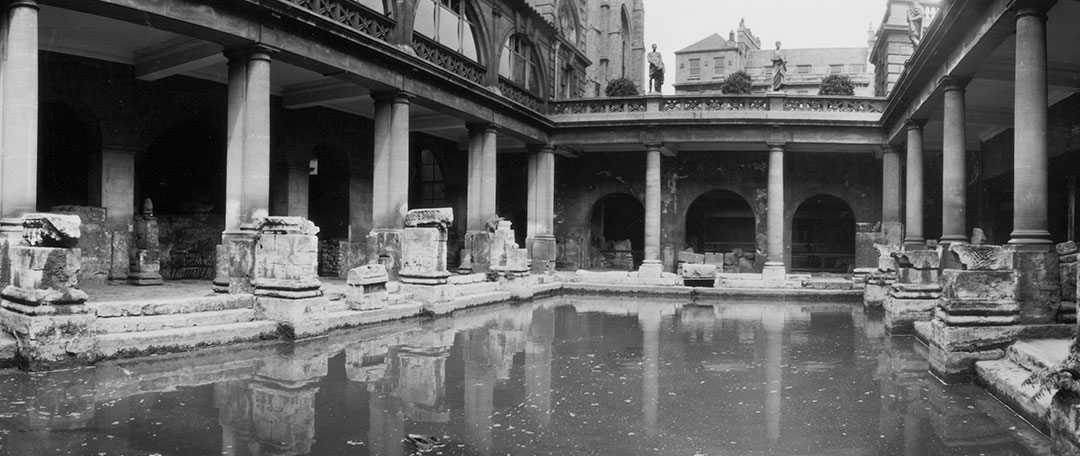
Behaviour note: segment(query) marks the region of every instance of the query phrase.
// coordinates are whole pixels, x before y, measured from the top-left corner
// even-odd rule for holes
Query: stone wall
[[[162,265],[161,272],[164,279],[213,279],[214,265],[215,246],[220,244],[224,225],[224,220],[222,214],[202,213],[194,214],[166,214],[158,215],[160,248]]]

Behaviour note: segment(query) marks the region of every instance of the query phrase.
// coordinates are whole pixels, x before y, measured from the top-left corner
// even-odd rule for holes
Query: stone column
[[[1048,181],[1047,159],[1048,100],[1046,26],[1045,8],[1034,6],[1044,2],[1018,1],[1016,17],[1015,81],[1014,172],[1013,230],[1009,244],[1024,244],[1047,245],[1051,243],[1047,217]]]
[[[925,249],[925,240],[923,236],[923,132],[922,128],[926,121],[910,120],[906,124],[907,136],[906,209],[904,247],[911,249]]]
[[[943,170],[942,207],[942,232],[941,243],[947,244],[968,242],[966,223],[966,186],[965,89],[966,81],[955,78],[947,77],[941,80],[944,92]],[[951,261],[952,255],[945,255],[944,267],[960,267],[958,263]]]
[[[1048,322],[1053,319],[1060,300],[1059,266],[1048,228],[1047,208],[1048,204],[1048,90],[1047,73],[1046,10],[1052,2],[1033,0],[1017,0],[1016,6],[1015,92],[1013,230],[1008,246],[1014,254],[1013,263],[1019,274],[1017,297],[1021,307],[1021,322],[1030,324]]]
[[[38,23],[39,6],[37,0],[15,0],[7,4],[7,25],[3,39],[3,57],[2,136],[0,154],[0,219],[16,219],[25,213],[35,211],[37,203],[38,119],[39,102]],[[21,221],[15,220],[10,223],[13,227],[20,225]],[[16,227],[12,231],[21,231]]]
[[[528,210],[527,244],[532,262],[533,272],[542,273],[554,270],[556,255],[556,242],[553,234],[554,216],[554,180],[555,162],[554,148],[549,145],[543,145],[531,151],[529,159],[528,190],[529,205]]]
[[[105,226],[110,245],[110,261],[109,280],[127,280],[129,273],[129,257],[132,240],[133,220],[137,222],[140,218],[135,216],[135,164],[136,148],[116,145],[104,145],[101,152],[100,166],[95,169],[96,175],[91,178],[96,194],[91,196],[98,200],[91,200],[91,205],[99,205],[107,210],[107,216]]]
[[[901,219],[901,179],[900,152],[889,144],[882,147],[883,156],[882,175],[882,194],[883,198],[882,209],[882,232],[884,236],[883,241],[887,244],[900,245],[903,239],[903,225]]]
[[[768,280],[784,280],[786,276],[786,268],[784,258],[784,143],[769,143],[769,148],[766,225],[767,229],[767,256],[763,271],[763,279]]]
[[[461,269],[473,272],[487,272],[489,268],[490,231],[486,221],[496,216],[496,175],[497,127],[492,124],[469,124],[469,160],[466,221],[467,225]]]
[[[663,144],[655,143],[646,144],[645,209],[644,260],[639,271],[639,276],[643,278],[660,278],[663,271],[660,256],[661,224],[661,154],[660,149]]]
[[[391,280],[396,282],[401,260],[401,236],[404,225],[404,216],[408,209],[408,174],[410,150],[409,143],[409,108],[412,95],[404,92],[374,94],[375,106],[375,129],[372,192],[372,230],[367,239],[367,256],[370,263],[382,263],[386,268]]]
[[[269,215],[270,137],[270,70],[271,50],[261,45],[227,50],[229,79],[228,88],[226,191],[225,231],[217,253],[214,289],[219,292],[248,293],[254,291],[251,284],[254,249],[253,239],[255,232],[251,222]]]

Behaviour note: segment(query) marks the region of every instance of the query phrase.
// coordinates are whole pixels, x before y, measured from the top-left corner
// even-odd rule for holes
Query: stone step
[[[159,315],[124,317],[100,318],[95,322],[94,331],[98,333],[117,333],[147,331],[153,331],[165,329],[216,325],[254,321],[255,317],[255,309],[231,309],[219,311],[187,313],[168,315]]]
[[[1024,381],[1031,375],[1031,371],[1007,359],[987,361],[979,361],[975,363],[976,377],[978,382],[992,394],[1044,433],[1048,431],[1047,415],[1054,391],[1044,394],[1038,399],[1033,399],[1038,387],[1031,385],[1023,385]]]
[[[17,343],[13,336],[6,333],[0,333],[0,368],[4,368],[13,366],[15,362],[15,358],[17,350]]]
[[[276,338],[278,334],[278,323],[270,321],[253,321],[249,322],[165,329],[149,331],[103,334],[97,337],[97,354],[99,358],[127,357],[159,353],[185,351],[208,346]]]
[[[1067,339],[1036,339],[1019,341],[1009,347],[1006,354],[1008,360],[1025,369],[1031,371],[1038,369],[1044,369],[1061,363],[1068,355],[1071,341]]]
[[[163,315],[169,315],[237,309],[253,308],[254,296],[250,294],[217,294],[210,296],[175,298],[167,298],[132,301],[88,302],[87,306],[95,310],[99,318]]]

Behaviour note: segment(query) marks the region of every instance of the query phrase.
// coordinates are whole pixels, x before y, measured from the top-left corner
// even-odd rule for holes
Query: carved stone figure
[[[772,60],[773,68],[772,77],[772,91],[777,92],[782,91],[782,89],[787,70],[786,63],[781,50],[781,42],[777,41],[776,44],[776,50],[773,55]]]
[[[648,53],[647,58],[649,65],[649,72],[650,78],[649,83],[651,93],[661,93],[661,88],[663,84],[665,69],[661,53],[657,51],[657,44],[652,44],[652,52]]]
[[[921,41],[923,32],[923,24],[925,16],[925,10],[918,0],[913,0],[907,11],[907,18],[909,29],[909,39],[914,47],[917,47]]]

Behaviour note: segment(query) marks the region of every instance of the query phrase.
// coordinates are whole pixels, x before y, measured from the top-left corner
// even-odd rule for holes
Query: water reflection
[[[976,386],[944,386],[929,377],[926,348],[910,338],[886,338],[881,317],[850,304],[736,302],[697,304],[581,297],[465,311],[450,319],[399,323],[341,333],[295,344],[269,343],[100,365],[96,368],[43,374],[0,372],[0,454],[219,454],[237,456],[324,454],[415,455],[418,447],[402,440],[408,434],[430,435],[446,440],[441,454],[978,454],[1046,454],[1046,439]]]

